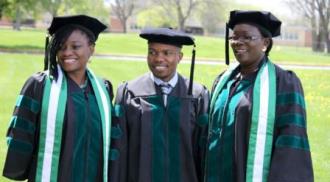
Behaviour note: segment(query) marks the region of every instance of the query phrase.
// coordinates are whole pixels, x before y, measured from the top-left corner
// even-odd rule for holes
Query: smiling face
[[[85,74],[86,69],[86,65],[91,55],[93,54],[94,50],[94,45],[90,43],[89,39],[86,34],[79,30],[74,30],[68,38],[63,43],[60,47],[57,53],[58,62],[66,73],[70,76],[70,75],[81,76]]]
[[[180,48],[175,46],[166,44],[158,43],[149,43],[148,50],[148,58],[147,56],[148,64],[149,68],[153,75],[164,81],[169,81],[174,75],[176,71],[177,65],[180,61],[181,60],[183,55]]]
[[[263,57],[264,57],[266,49],[269,44],[270,40],[267,38],[262,37],[262,36],[258,28],[252,25],[248,24],[241,23],[236,25],[235,26],[233,30],[232,40],[230,42],[232,49],[237,60],[240,64],[242,68],[246,67],[247,68],[256,68]]]

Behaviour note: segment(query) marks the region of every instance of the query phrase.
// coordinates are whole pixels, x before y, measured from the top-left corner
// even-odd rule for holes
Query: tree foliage
[[[28,19],[26,18],[32,19],[36,19],[34,18],[42,16],[46,13],[50,13],[53,16],[58,16],[78,14],[86,14],[97,18],[103,20],[103,22],[108,22],[109,11],[104,5],[104,0],[0,0],[0,8],[5,7],[5,9],[0,9],[0,14],[2,12],[13,21],[13,29],[19,30],[21,26],[22,21]]]
[[[49,12],[52,16],[56,16],[58,15],[61,4],[64,4],[62,5],[67,6],[67,4],[66,0],[41,0],[40,2],[45,11]]]
[[[140,27],[172,27],[176,25],[175,21],[167,16],[167,14],[162,7],[158,6],[154,6],[152,7],[148,7],[150,8],[141,11],[137,16],[137,25]]]
[[[185,25],[186,21],[193,12],[198,6],[200,4],[204,1],[200,0],[153,0],[154,3],[161,6],[163,9],[164,7],[165,12],[167,12],[169,17],[175,19],[179,30],[184,30]]]
[[[201,23],[204,29],[210,34],[214,34],[219,33],[219,30],[222,25],[223,27],[224,22],[225,22],[228,10],[227,11],[228,3],[225,3],[225,0],[207,0],[198,7],[198,11],[197,11]]]
[[[34,15],[35,3],[36,5],[38,1],[36,0],[7,0],[8,3],[5,10],[5,14],[9,17],[13,19],[13,29],[18,30],[20,30],[23,17],[25,18]]]
[[[69,15],[76,14],[87,14],[92,16],[96,16],[98,17],[106,15],[108,11],[104,5],[104,1],[102,0],[42,0],[40,1],[43,7],[44,11],[44,12],[48,12],[53,16]]]
[[[9,4],[8,0],[0,0],[0,19],[1,19],[5,9],[7,8]]]

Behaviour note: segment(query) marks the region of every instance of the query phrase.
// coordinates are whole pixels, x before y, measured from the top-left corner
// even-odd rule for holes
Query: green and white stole
[[[275,67],[273,63],[268,60],[263,64],[258,72],[254,85],[253,90],[252,111],[251,126],[249,140],[247,161],[246,176],[246,182],[266,182],[269,172],[272,148],[273,135],[273,131],[275,119],[276,95],[276,76]],[[232,73],[235,68],[231,68],[226,71],[221,77],[218,84],[215,88],[214,93],[211,99],[210,111],[211,115],[214,109],[215,103],[220,92],[229,79]]]
[[[59,161],[60,156],[63,126],[67,97],[67,80],[60,67],[58,65],[58,77],[57,82],[48,75],[45,80],[45,88],[44,88],[42,105],[39,144],[37,167],[36,176],[36,181],[41,182],[46,182],[50,181],[55,182],[57,181]],[[97,78],[91,70],[87,69],[87,74],[88,78],[91,82],[93,90],[94,90],[102,121],[103,153],[103,180],[108,182],[108,163],[110,144],[111,108],[111,102],[107,91],[102,80],[102,79]]]

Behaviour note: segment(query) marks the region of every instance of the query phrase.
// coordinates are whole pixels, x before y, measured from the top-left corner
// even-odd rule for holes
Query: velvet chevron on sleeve
[[[33,171],[37,170],[36,169],[36,162],[37,154],[36,156],[38,141],[38,134],[40,113],[41,107],[43,90],[44,84],[45,74],[41,73],[38,73],[29,78],[24,85],[17,99],[14,110],[7,133],[7,140],[8,148],[7,155],[4,167],[3,176],[16,180],[33,179],[35,175]]]
[[[294,181],[309,182],[313,181],[313,174],[311,157],[307,134],[306,106],[305,103],[303,89],[299,79],[292,71],[285,71],[277,67],[277,81],[278,85],[277,90],[277,100],[275,128],[274,145],[271,167],[269,177],[270,182],[282,181],[285,182]]]

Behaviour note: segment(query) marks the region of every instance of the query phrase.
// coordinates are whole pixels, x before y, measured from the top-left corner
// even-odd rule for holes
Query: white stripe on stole
[[[265,149],[267,126],[268,114],[268,110],[269,88],[269,79],[268,68],[268,64],[266,64],[260,76],[260,104],[258,122],[258,128],[256,142],[256,148],[254,162],[253,177],[253,181],[256,182],[262,182],[263,180],[264,155]]]
[[[57,81],[53,80],[54,83],[51,84],[51,89],[49,101],[49,105],[47,119],[47,128],[46,133],[45,148],[42,173],[41,181],[46,181],[46,182],[50,181],[52,161],[52,156],[54,144],[55,129],[56,125],[57,108],[59,100],[59,96],[61,89],[62,82],[63,76],[62,72],[59,68]]]
[[[105,117],[105,129],[106,141],[105,152],[106,155],[105,156],[106,158],[110,155],[108,155],[109,151],[109,132],[110,128],[109,123],[110,120],[109,115],[109,103],[107,103],[107,98],[100,84],[98,79],[97,78],[91,70],[89,70],[93,77],[94,77],[95,81],[96,84],[99,91],[103,106]],[[105,172],[108,171],[108,165],[104,165],[105,169],[104,170]],[[108,159],[105,159],[106,162]],[[105,173],[104,175],[106,175]]]

